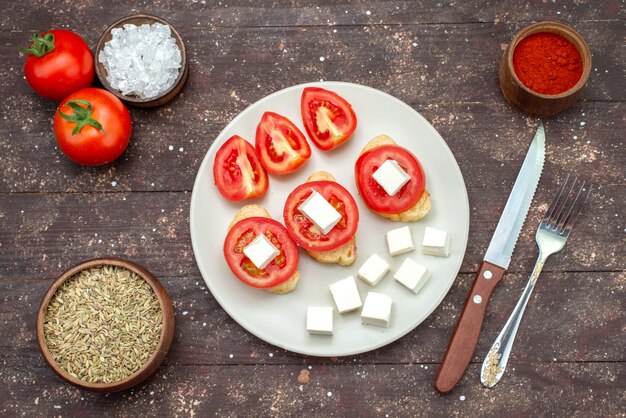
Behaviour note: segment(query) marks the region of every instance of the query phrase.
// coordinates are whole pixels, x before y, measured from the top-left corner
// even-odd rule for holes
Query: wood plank
[[[104,167],[94,168],[76,165],[60,154],[50,127],[51,106],[42,104],[29,93],[10,97],[1,107],[6,119],[0,128],[0,147],[5,151],[0,166],[0,192],[166,191],[191,190],[200,163],[213,140],[232,117],[245,106],[263,95],[246,88],[217,92],[217,103],[204,106],[211,99],[195,92],[211,90],[208,84],[204,86],[188,86],[189,96],[180,97],[172,106],[152,111],[133,110],[134,132],[129,149],[118,161]],[[537,122],[520,114],[502,102],[457,104],[451,103],[429,105],[415,92],[411,94],[377,85],[410,103],[437,128],[455,155],[464,174],[468,188],[500,187],[510,189]],[[624,103],[596,103],[582,102],[562,115],[546,121],[548,140],[548,167],[546,173],[568,171],[593,174],[594,179],[600,183],[623,184],[626,151],[618,128],[626,117]],[[236,103],[228,97],[232,94],[255,95]],[[190,122],[180,123],[181,115],[192,115]],[[252,138],[252,132],[242,133]]]
[[[187,44],[191,68],[185,99],[176,101],[206,112],[186,113],[186,121],[199,121],[208,116],[212,119],[231,119],[227,112],[243,110],[247,105],[272,92],[291,85],[322,79],[351,81],[382,89],[410,103],[435,104],[450,102],[504,102],[498,85],[497,65],[505,46],[521,26],[482,24],[428,24],[420,25],[332,26],[304,28],[300,27],[258,27],[229,28],[181,27],[181,33]],[[626,92],[614,86],[623,84],[625,76],[620,66],[626,57],[620,43],[622,37],[613,35],[626,32],[620,21],[580,22],[574,26],[585,36],[593,55],[593,70],[582,98],[593,101],[625,101]],[[16,100],[51,104],[38,98],[23,81],[21,70],[23,59],[16,52],[17,47],[28,41],[32,32],[18,30],[14,32],[3,32],[0,52],[6,61],[0,81],[0,89]],[[96,45],[101,30],[92,29],[80,31],[90,45]],[[206,110],[201,107],[207,103],[215,103],[215,107]]]
[[[226,100],[231,106],[219,106],[217,111],[239,105],[229,95],[235,89],[242,101],[254,101],[258,90],[267,94],[283,87],[322,78],[353,81],[381,88],[393,89],[390,93],[405,92],[426,103],[469,101],[501,100],[496,73],[497,62],[502,54],[502,45],[510,41],[519,28],[514,26],[485,24],[429,24],[423,25],[334,26],[305,28],[300,27],[210,28],[187,26],[180,28],[188,46],[192,67],[191,82],[208,83],[207,89],[193,92],[214,100]],[[597,22],[579,22],[576,27],[586,38],[593,53],[594,68],[584,95],[587,100],[624,100],[624,92],[611,87],[625,79],[620,67],[626,53],[619,48],[620,38],[612,35],[625,31],[619,21]],[[0,51],[7,61],[0,87],[7,92],[23,94],[31,91],[21,77],[22,58],[15,49],[29,40],[31,31],[17,30],[3,33]],[[100,35],[99,30],[85,28],[81,33],[90,45],[95,45]],[[223,89],[227,94],[217,95]],[[327,59],[319,61],[320,55]]]
[[[82,167],[73,163],[60,154],[46,119],[32,119],[34,126],[21,136],[14,133],[23,129],[13,121],[0,125],[0,147],[6,151],[1,164],[0,193],[31,192],[51,192],[170,191],[191,190],[201,161],[215,137],[226,123],[210,123],[211,127],[189,125],[190,132],[173,120],[158,117],[167,107],[154,114],[147,113],[135,117],[134,132],[129,149],[118,161],[103,167]],[[413,105],[437,129],[453,152],[464,176],[467,187],[470,191],[483,188],[510,190],[537,124],[535,119],[522,116],[504,104],[469,104]],[[544,172],[544,180],[564,172],[575,172],[589,177],[600,185],[624,185],[626,150],[618,128],[626,116],[624,103],[597,103],[581,102],[561,116],[544,122],[547,130],[547,162]]]
[[[473,177],[479,176],[481,186],[494,187],[493,178],[501,178],[507,185],[514,175],[507,165],[518,161],[536,123],[512,108],[502,99],[495,74],[496,63],[501,53],[500,44],[510,37],[504,28],[485,25],[427,25],[412,27],[341,27],[336,35],[331,28],[277,28],[206,30],[189,30],[184,34],[190,46],[191,75],[183,94],[169,106],[151,110],[132,109],[134,131],[129,150],[116,163],[98,168],[85,168],[72,163],[58,151],[50,124],[55,104],[38,98],[23,81],[21,73],[22,59],[13,51],[28,34],[24,32],[3,33],[7,39],[0,47],[0,54],[8,61],[0,71],[0,90],[5,98],[0,105],[0,146],[4,151],[1,165],[0,192],[57,192],[127,190],[137,191],[190,190],[199,164],[213,140],[227,123],[250,104],[273,91],[298,83],[323,79],[352,81],[381,89],[412,105],[439,129],[458,159],[471,187]],[[595,171],[597,176],[610,177],[613,182],[623,180],[624,145],[618,128],[625,118],[623,103],[581,103],[570,110],[548,121],[548,134],[555,153],[555,163],[570,169]],[[610,87],[626,83],[619,64],[626,59],[614,33],[624,29],[620,22],[584,23],[593,37],[593,50],[618,51],[616,55],[594,54],[599,71],[593,75],[584,96],[587,101],[624,101],[626,90]],[[241,134],[252,138],[253,131]]]
[[[622,335],[626,321],[624,273],[544,273],[526,312],[511,357],[512,363],[549,362],[581,362],[626,361]],[[176,319],[175,338],[166,362],[175,365],[299,364],[328,364],[330,360],[303,356],[285,351],[264,342],[246,331],[231,319],[210,294],[199,276],[162,279],[174,304]],[[402,339],[383,348],[366,354],[332,360],[339,364],[357,364],[380,363],[391,364],[436,363],[440,361],[473,279],[473,275],[465,274],[459,277],[442,303],[426,321]],[[0,284],[0,319],[5,337],[0,342],[0,365],[22,367],[34,366],[43,368],[44,362],[37,346],[34,327],[37,307],[52,280],[1,279]],[[528,276],[524,274],[509,274],[496,290],[489,307],[484,327],[473,361],[480,364],[520,295]]]
[[[104,5],[97,3],[70,3],[55,1],[27,4],[14,2],[7,4],[4,10],[6,17],[0,21],[0,30],[16,30],[20,29],[39,30],[42,21],[53,27],[61,27],[69,24],[78,28],[102,27],[124,16],[140,12],[158,15],[179,26],[190,25],[226,27],[289,26],[364,25],[428,23],[478,23],[483,22],[499,25],[545,20],[554,20],[572,24],[587,20],[596,21],[624,18],[624,13],[617,0],[555,4],[548,1],[533,3],[531,7],[521,2],[508,2],[495,10],[490,1],[482,0],[469,3],[449,3],[433,0],[416,2],[398,1],[388,1],[381,4],[373,4],[363,1],[337,2],[327,1],[316,5],[305,0],[284,0],[258,3],[245,0],[225,1],[210,0],[187,2],[183,8],[176,0],[167,0],[152,4],[143,4],[138,9],[135,4],[117,0],[113,0]],[[20,16],[22,19],[10,19],[9,16]]]
[[[473,365],[459,387],[449,396],[439,396],[432,386],[436,367],[432,365],[316,365],[309,369],[306,365],[233,367],[225,366],[164,366],[147,382],[127,392],[107,395],[81,391],[57,379],[47,368],[0,368],[0,414],[7,416],[84,416],[101,415],[104,410],[109,417],[144,416],[207,416],[236,417],[253,410],[256,416],[348,416],[371,417],[420,416],[439,417],[462,416],[500,416],[523,417],[531,416],[606,417],[623,416],[626,406],[623,395],[626,385],[626,365],[619,363],[541,363],[514,365],[495,389],[485,389],[478,381],[479,365]]]
[[[173,193],[11,194],[2,196],[0,203],[0,277],[17,278],[52,278],[79,261],[93,257],[109,255],[129,258],[144,264],[160,276],[199,275],[190,243],[189,226],[189,205],[191,193],[183,192]],[[624,239],[616,238],[625,229],[620,209],[624,199],[624,186],[603,184],[599,186],[590,209],[586,210],[564,250],[549,260],[546,266],[546,271],[624,271]],[[470,192],[471,221],[469,243],[461,271],[466,272],[475,271],[486,250],[509,192],[509,189],[478,189]],[[534,237],[536,227],[557,185],[556,179],[548,177],[546,186],[539,191],[515,251],[510,270],[526,272],[531,269],[537,255]]]

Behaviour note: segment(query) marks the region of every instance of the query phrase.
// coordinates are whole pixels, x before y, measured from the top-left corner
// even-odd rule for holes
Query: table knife
[[[454,329],[435,380],[435,388],[441,393],[449,393],[460,380],[473,356],[491,294],[504,275],[509,265],[511,256],[525,219],[542,172],[545,156],[545,136],[543,124],[540,124],[535,134],[485,255],[480,265],[460,316]]]

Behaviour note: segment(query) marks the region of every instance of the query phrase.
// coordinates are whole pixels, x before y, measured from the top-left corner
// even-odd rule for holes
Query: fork
[[[549,256],[562,250],[571,232],[573,226],[591,192],[592,186],[591,182],[580,181],[577,187],[578,178],[574,176],[569,186],[570,175],[567,174],[551,204],[541,220],[537,230],[535,238],[539,249],[539,255],[531,275],[521,296],[510,316],[488,353],[482,365],[481,372],[481,383],[487,387],[493,387],[501,378],[505,370],[517,331],[527,304],[546,260]]]

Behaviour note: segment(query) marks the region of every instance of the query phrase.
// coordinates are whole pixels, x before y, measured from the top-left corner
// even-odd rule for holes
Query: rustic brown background
[[[383,1],[368,3],[357,1],[243,1],[162,1],[131,3],[124,1],[3,1],[0,22],[0,170],[0,416],[196,416],[484,416],[626,416],[625,212],[626,38],[624,1]],[[471,210],[469,244],[460,275],[441,305],[422,325],[397,342],[368,354],[336,359],[304,357],[272,347],[243,330],[221,309],[206,288],[196,266],[190,244],[188,210],[195,173],[212,140],[234,116],[261,97],[290,85],[322,79],[348,81],[379,88],[410,104],[437,128],[456,156],[468,188]],[[32,34],[54,27],[73,28],[93,46],[106,26],[119,18],[137,12],[151,13],[172,21],[187,42],[191,73],[183,93],[169,105],[153,110],[131,109],[135,131],[128,150],[116,163],[100,168],[84,168],[69,162],[58,150],[50,127],[56,104],[37,97],[25,83],[17,45],[24,45]],[[153,378],[133,390],[108,396],[81,391],[61,381],[44,363],[36,345],[34,321],[39,301],[55,276],[82,259],[106,255],[122,256],[145,265],[162,280],[174,302],[178,328],[170,354]],[[431,385],[454,324],[539,119],[525,116],[505,103],[497,84],[496,67],[504,46],[521,27],[538,20],[554,20],[570,24],[586,38],[593,55],[593,69],[581,102],[558,116],[545,119],[548,141],[545,171],[506,279],[496,289],[473,361],[459,387],[449,396],[439,396]],[[534,226],[546,207],[550,194],[566,171],[590,177],[597,184],[592,201],[563,251],[549,260],[524,317],[505,378],[490,391],[479,384],[479,364],[520,294],[535,259]]]

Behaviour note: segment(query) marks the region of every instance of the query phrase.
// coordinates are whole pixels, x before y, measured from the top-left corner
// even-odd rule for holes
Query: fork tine
[[[556,220],[555,228],[561,233],[562,232],[567,220],[576,206],[576,205],[584,187],[584,180],[576,192],[573,190],[576,185],[577,179],[575,179],[570,190],[570,194],[568,194],[567,198],[564,204],[562,216],[560,215],[559,219]],[[572,194],[572,190],[574,193]]]
[[[554,228],[557,228],[561,223],[563,219],[564,213],[563,213],[567,206],[568,202],[576,184],[577,180],[577,176],[574,176],[571,186],[569,186],[567,191],[564,195],[563,201],[559,205],[558,215],[554,213],[550,220],[550,224],[552,224]]]
[[[565,221],[563,231],[569,233],[574,225],[583,207],[587,201],[591,193],[593,186],[591,182],[587,185],[587,189],[582,200],[578,201],[579,196],[581,192],[585,191],[585,183],[584,180],[582,184],[576,199],[571,208]]]
[[[565,179],[562,183],[558,191],[552,201],[542,220],[542,222],[544,222],[548,223],[557,206],[557,204],[565,187],[565,186],[569,179],[570,175],[568,172]]]
[[[584,180],[577,192],[574,189],[578,180],[575,176],[574,181],[571,186],[561,209],[558,219],[554,219],[555,224],[553,228],[562,232],[563,228],[565,225],[566,221],[571,214],[582,191],[585,184]]]
[[[567,222],[572,212],[576,206],[576,203],[585,186],[585,181],[583,180],[579,187],[577,192],[575,192],[576,196],[574,196],[574,201],[569,204],[568,207],[567,213],[561,218],[559,223],[558,225],[559,229],[563,227]],[[576,180],[574,180],[574,184],[572,184],[572,190],[576,184]]]

